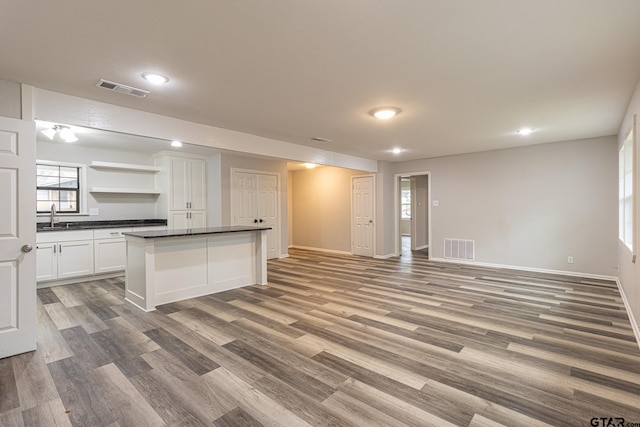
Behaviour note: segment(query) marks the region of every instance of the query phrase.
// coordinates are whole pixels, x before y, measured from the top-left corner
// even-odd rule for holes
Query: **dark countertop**
[[[167,219],[138,219],[136,220],[114,220],[92,221],[82,221],[62,222],[56,223],[55,227],[51,228],[49,222],[37,222],[37,232],[60,231],[82,230],[93,229],[115,228],[126,227],[167,226]]]
[[[191,236],[213,234],[218,234],[240,232],[253,231],[268,230],[273,227],[261,226],[224,226],[222,227],[212,227],[204,228],[186,229],[164,230],[132,232],[128,232],[122,233],[127,236],[142,238],[157,238],[172,237]]]

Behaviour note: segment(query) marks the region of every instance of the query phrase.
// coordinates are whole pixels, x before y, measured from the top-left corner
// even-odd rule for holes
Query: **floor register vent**
[[[458,239],[444,238],[444,259],[452,259],[470,261],[475,261],[475,240],[470,240]]]
[[[150,92],[145,90],[109,81],[102,79],[100,79],[96,86],[102,88],[116,92],[134,96],[143,98],[147,96]]]

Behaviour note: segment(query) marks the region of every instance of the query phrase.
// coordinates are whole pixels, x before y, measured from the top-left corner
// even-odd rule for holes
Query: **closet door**
[[[233,202],[232,225],[250,226],[258,224],[258,204],[257,175],[252,173],[238,172],[234,171],[233,176]]]
[[[280,232],[278,211],[279,187],[279,176],[274,174],[254,172],[232,171],[232,225],[252,226],[259,225],[265,225],[271,227],[267,232],[267,259],[279,258],[280,252]]]

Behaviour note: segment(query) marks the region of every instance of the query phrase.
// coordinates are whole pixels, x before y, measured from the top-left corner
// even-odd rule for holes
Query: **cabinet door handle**
[[[59,246],[59,253],[62,254],[62,247],[60,243]]]
[[[57,252],[57,246],[55,243],[53,246],[53,253],[56,254]]]

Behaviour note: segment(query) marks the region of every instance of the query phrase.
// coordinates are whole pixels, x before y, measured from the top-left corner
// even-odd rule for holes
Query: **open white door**
[[[373,243],[374,229],[373,213],[374,209],[374,176],[360,176],[352,178],[352,253],[355,255],[373,257],[374,253]]]
[[[36,198],[35,165],[35,123],[21,120],[0,117],[0,351],[0,358],[6,357],[36,349],[36,297],[35,262]]]

